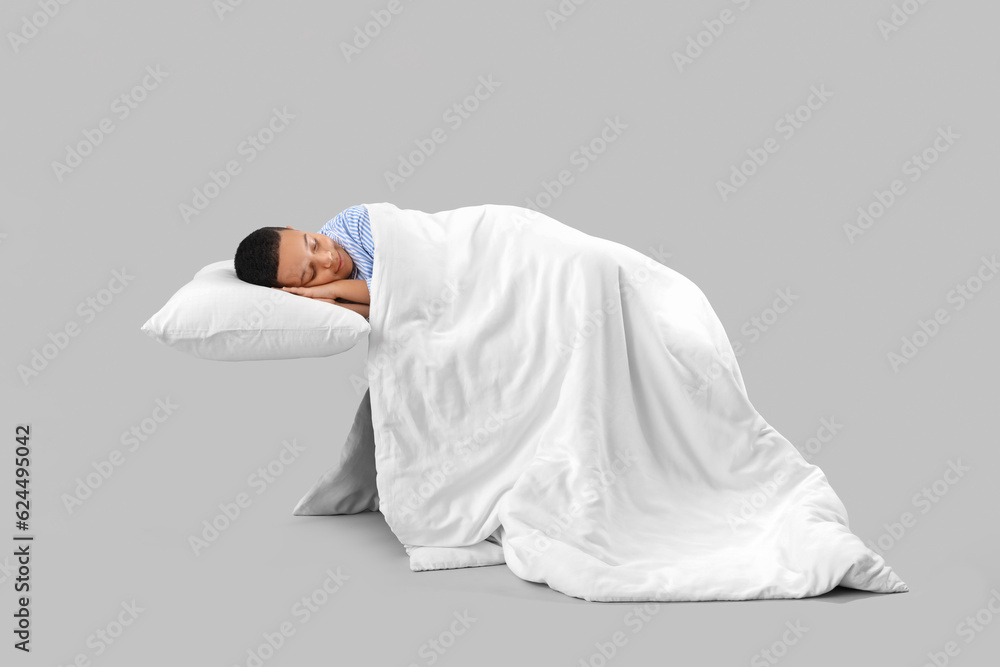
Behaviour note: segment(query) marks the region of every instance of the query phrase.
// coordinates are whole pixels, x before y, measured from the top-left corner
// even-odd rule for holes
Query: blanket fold
[[[797,598],[823,594],[838,585],[878,592],[905,592],[907,585],[849,529],[847,511],[821,471],[763,419],[750,402],[728,335],[702,291],[688,278],[626,246],[586,234],[533,210],[495,203],[430,214],[380,203],[368,205],[375,248],[367,371],[370,389],[380,510],[401,544],[431,547],[466,547],[498,535],[508,567],[519,577],[592,601],[659,601]]]

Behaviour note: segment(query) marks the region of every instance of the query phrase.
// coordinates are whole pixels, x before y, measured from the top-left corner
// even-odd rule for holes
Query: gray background
[[[410,2],[350,61],[340,49],[389,2],[244,2],[221,18],[210,1],[154,3],[91,0],[68,3],[15,52],[9,37],[41,10],[36,2],[14,0],[3,7],[3,211],[0,250],[4,296],[3,429],[11,446],[16,423],[32,424],[33,649],[29,657],[4,646],[10,664],[69,664],[81,653],[100,665],[240,664],[285,620],[296,631],[265,664],[431,664],[425,643],[448,633],[453,613],[468,611],[476,620],[434,664],[603,664],[594,643],[628,637],[608,664],[768,664],[758,652],[782,641],[787,621],[809,629],[778,661],[787,665],[920,664],[955,640],[954,665],[985,665],[1000,646],[1000,618],[964,636],[957,627],[1000,590],[996,432],[998,280],[975,283],[981,260],[1000,250],[996,213],[1000,5],[985,0],[925,3],[886,40],[877,25],[894,11],[892,2],[585,2],[553,30],[545,16],[558,2]],[[740,363],[752,402],[771,424],[802,449],[829,418],[842,426],[810,459],[823,469],[850,512],[850,529],[874,543],[907,511],[917,519],[884,553],[912,591],[884,596],[841,589],[807,600],[662,604],[638,633],[625,617],[641,605],[589,603],[516,578],[505,566],[416,574],[381,516],[292,517],[295,502],[337,457],[362,394],[366,344],[331,358],[239,363],[208,362],[181,354],[145,338],[138,327],[202,266],[231,256],[243,235],[267,223],[314,231],[347,206],[380,200],[431,212],[484,203],[525,204],[564,168],[575,178],[543,211],[569,225],[653,255],[701,285],[741,354]],[[391,190],[383,174],[439,126],[448,138],[403,184]],[[715,185],[770,136],[781,148],[725,202]],[[854,244],[842,228],[898,177],[907,190]],[[187,541],[242,491],[253,503],[197,557]],[[200,214],[185,222],[178,209],[232,158],[243,168]],[[62,498],[116,448],[125,459],[80,507],[68,512]],[[894,371],[887,358],[941,307],[951,316],[911,361]],[[682,72],[672,57],[726,8],[736,19]],[[60,182],[52,167],[106,117],[115,129]],[[251,163],[238,152],[239,143],[266,126],[275,106],[296,116]],[[144,611],[100,656],[87,640],[133,599]],[[258,495],[247,479],[293,439],[306,450]],[[17,368],[74,321],[81,329],[38,375],[23,381]],[[903,172],[906,160],[932,146],[938,127],[960,136],[915,183]],[[571,156],[615,116],[628,127],[582,172]],[[456,129],[441,117],[489,75],[501,85]],[[811,85],[834,93],[789,139],[774,124],[807,100]],[[148,65],[168,74],[125,119],[112,112],[112,102],[141,82]],[[328,567],[350,577],[305,623],[292,606],[321,587]],[[152,417],[158,397],[180,406],[132,453],[120,434]],[[970,471],[922,512],[912,499],[959,459]],[[99,296],[122,267],[135,278],[88,322],[77,304]],[[14,608],[12,555],[0,560],[6,628]],[[13,513],[13,446],[0,459],[7,518]],[[948,294],[968,280],[979,292],[959,310]],[[798,297],[775,321],[768,311],[781,288]],[[755,338],[753,317],[771,323]]]

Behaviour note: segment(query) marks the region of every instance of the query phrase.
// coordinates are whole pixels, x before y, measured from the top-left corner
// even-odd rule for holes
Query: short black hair
[[[238,278],[252,284],[268,287],[282,287],[277,278],[279,260],[280,232],[287,228],[270,226],[260,228],[247,235],[239,244],[234,259],[235,270]]]

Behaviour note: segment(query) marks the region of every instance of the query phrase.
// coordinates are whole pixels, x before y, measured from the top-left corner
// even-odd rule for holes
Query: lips
[[[338,263],[335,272],[339,272],[340,269],[342,265],[342,258],[340,250],[339,249],[335,252],[337,252]]]

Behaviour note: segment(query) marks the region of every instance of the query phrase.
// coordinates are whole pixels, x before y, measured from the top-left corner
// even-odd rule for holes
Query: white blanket
[[[906,592],[907,585],[849,529],[847,511],[821,471],[763,419],[750,402],[727,334],[701,289],[683,275],[623,245],[583,233],[542,214],[512,205],[482,205],[431,214],[380,203],[368,204],[375,250],[368,366],[380,506],[389,527],[407,549],[476,546],[495,533],[508,567],[518,576],[575,597],[596,601],[663,601],[798,598],[823,594],[838,585],[877,592]]]

